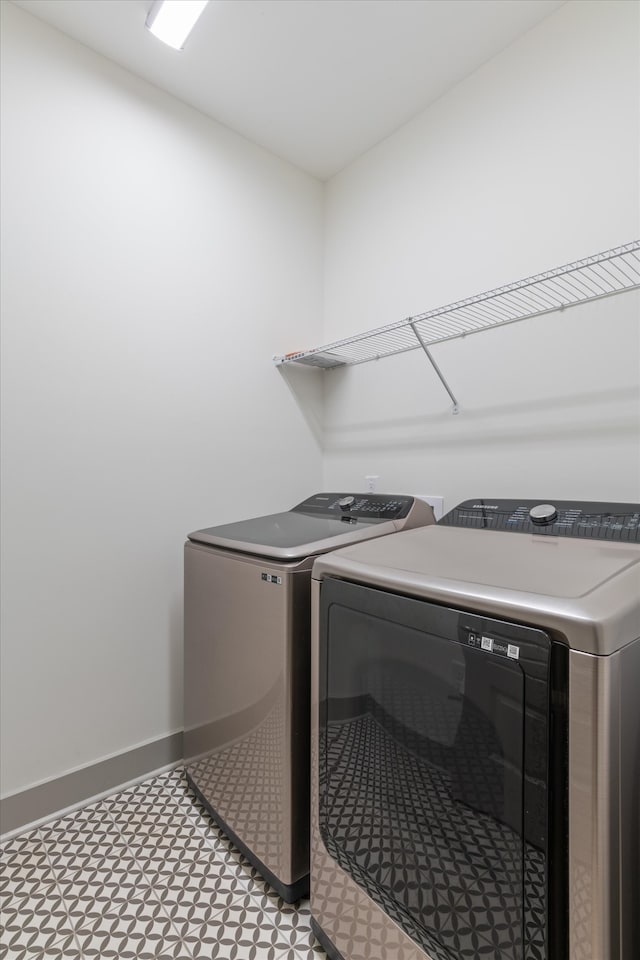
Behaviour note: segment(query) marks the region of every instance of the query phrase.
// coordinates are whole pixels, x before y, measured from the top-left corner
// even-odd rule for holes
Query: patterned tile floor
[[[7,841],[0,850],[0,960],[218,960],[325,960],[326,956],[311,933],[308,900],[291,906],[283,902],[217,828],[189,792],[181,770],[174,769]]]

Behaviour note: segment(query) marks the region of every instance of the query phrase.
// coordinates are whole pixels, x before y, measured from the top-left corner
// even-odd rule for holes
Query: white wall
[[[325,263],[325,342],[407,317],[633,240],[640,235],[639,169],[639,34],[636,2],[570,2],[421,114],[330,181],[327,189]],[[461,405],[460,415],[451,416],[449,398],[421,351],[325,375],[326,419],[325,487],[362,487],[367,474],[380,474],[382,488],[390,492],[421,492],[445,495],[445,509],[465,498],[480,495],[634,500],[640,498],[639,302],[635,293],[434,347],[433,352]]]
[[[182,728],[182,544],[187,530],[291,506],[321,485],[321,453],[311,396],[296,402],[314,383],[305,378],[294,393],[271,362],[272,354],[318,340],[321,304],[322,185],[10,5],[2,3],[3,174],[3,464],[2,789],[7,794]]]

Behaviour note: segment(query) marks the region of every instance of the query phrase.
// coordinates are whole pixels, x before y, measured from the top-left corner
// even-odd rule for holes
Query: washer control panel
[[[570,501],[558,500],[552,502],[530,500],[494,499],[471,499],[463,502],[440,519],[439,524],[453,526],[545,535],[640,543],[640,504],[609,502]]]
[[[385,520],[406,518],[413,505],[414,497],[402,495],[347,493],[320,493],[311,497],[294,507],[292,511],[319,516],[348,520]]]

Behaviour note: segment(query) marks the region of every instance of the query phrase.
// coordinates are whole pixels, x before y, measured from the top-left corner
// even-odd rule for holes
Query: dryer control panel
[[[461,527],[496,530],[537,535],[597,539],[639,543],[640,539],[640,504],[626,503],[554,500],[555,501],[502,499],[473,499],[464,501],[440,519],[439,524]]]
[[[355,520],[384,521],[406,518],[414,502],[414,497],[402,495],[348,493],[318,493],[294,507],[292,511],[313,515],[349,520]]]

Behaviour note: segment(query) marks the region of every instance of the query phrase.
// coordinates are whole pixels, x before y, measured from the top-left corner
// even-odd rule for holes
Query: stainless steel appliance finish
[[[346,548],[314,562],[312,586],[312,796],[311,907],[315,932],[333,960],[637,960],[640,948],[640,505],[474,500],[460,505],[434,526],[375,543]]]
[[[221,827],[285,900],[293,901],[308,892],[309,856],[310,573],[314,556],[346,544],[384,536],[406,528],[434,522],[432,508],[423,501],[405,496],[319,493],[288,511],[192,532],[185,546],[184,674],[185,720],[184,748],[187,776],[192,788]]]

